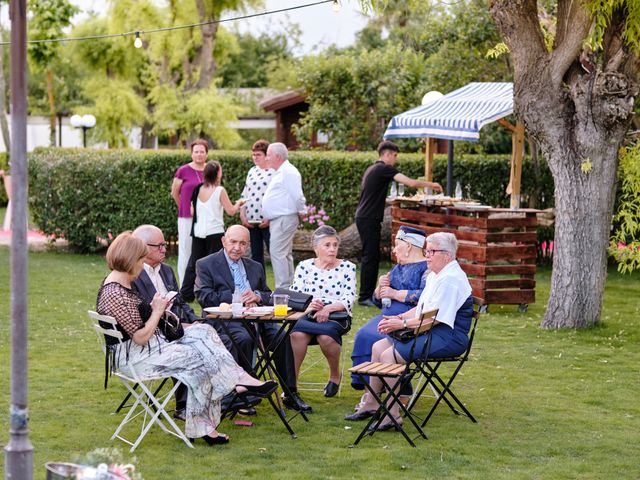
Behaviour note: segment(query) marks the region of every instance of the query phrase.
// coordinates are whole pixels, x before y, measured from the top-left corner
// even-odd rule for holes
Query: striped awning
[[[479,130],[485,125],[513,113],[513,84],[505,82],[473,82],[440,98],[426,105],[417,107],[393,117],[389,123],[383,138],[397,138],[428,137],[455,140],[479,141]]]

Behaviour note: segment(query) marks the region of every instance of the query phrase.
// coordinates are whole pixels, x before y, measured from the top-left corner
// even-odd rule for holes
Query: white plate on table
[[[230,314],[233,312],[229,309],[230,310],[224,309],[222,309],[218,307],[207,307],[203,309],[203,310],[208,313],[215,314]]]
[[[254,307],[246,309],[245,309],[244,313],[246,314],[253,315],[262,315],[273,314],[274,310],[274,306],[260,306],[258,307]]]

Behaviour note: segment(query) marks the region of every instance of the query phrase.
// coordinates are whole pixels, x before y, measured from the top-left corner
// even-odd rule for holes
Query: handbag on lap
[[[167,310],[163,316],[158,324],[158,327],[169,342],[177,340],[184,336],[184,329],[177,315],[172,312]]]
[[[338,324],[342,329],[341,335],[343,335],[349,332],[351,328],[352,318],[346,311],[338,311],[330,313],[328,321],[334,322]],[[315,322],[315,311],[305,317],[310,321]]]

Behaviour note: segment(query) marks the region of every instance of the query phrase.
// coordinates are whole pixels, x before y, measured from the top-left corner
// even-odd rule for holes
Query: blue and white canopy
[[[426,105],[417,107],[393,117],[389,123],[383,138],[397,138],[428,137],[455,140],[479,141],[479,130],[485,125],[513,113],[513,84],[504,82],[473,82],[440,98]]]

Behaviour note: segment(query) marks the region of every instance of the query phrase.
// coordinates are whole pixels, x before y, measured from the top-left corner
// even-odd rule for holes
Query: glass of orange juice
[[[286,316],[288,312],[288,305],[289,295],[283,294],[273,294],[274,316]]]

